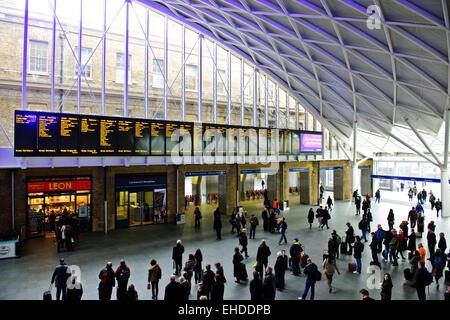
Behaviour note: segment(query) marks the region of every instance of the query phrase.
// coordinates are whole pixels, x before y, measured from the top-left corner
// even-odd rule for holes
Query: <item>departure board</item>
[[[258,154],[258,133],[257,129],[253,128],[249,128],[251,129],[248,129],[248,139],[249,143],[248,150],[248,155],[254,156]]]
[[[135,155],[139,155],[146,156],[150,155],[150,121],[135,120],[134,141],[134,149]]]
[[[163,122],[151,122],[151,155],[159,155],[161,156],[165,154],[165,123]]]
[[[239,132],[238,128],[233,127],[229,127],[231,128],[228,128],[226,140],[227,142],[227,155],[234,156],[232,155],[237,155],[239,148]]]
[[[45,156],[51,157],[62,156],[161,156],[169,155],[200,156],[206,155],[215,156],[235,155],[244,156],[281,155],[318,154],[323,152],[323,138],[321,132],[268,128],[257,128],[242,126],[159,120],[152,120],[91,115],[69,114],[15,110],[14,155],[18,157]]]
[[[40,114],[38,117],[38,131],[37,150],[40,154],[45,155],[55,155],[59,150],[59,142],[58,144],[59,136],[58,132],[59,130],[59,117],[55,115],[47,114]]]
[[[267,141],[268,143],[267,132],[268,130],[266,129],[260,128],[258,132],[258,155],[261,156],[266,156],[268,153],[268,149]]]
[[[37,146],[36,139],[37,141],[37,114],[24,111],[15,111],[15,132],[14,136],[15,150],[15,156],[21,156],[32,155],[36,152]]]
[[[79,139],[80,121],[77,115],[62,115],[60,119],[60,155],[78,155],[79,153],[78,144],[79,146]]]
[[[95,117],[84,116],[80,116],[80,144],[79,151],[80,149],[80,154],[85,155],[98,155],[99,153],[98,148],[99,150],[99,118]]]
[[[100,139],[99,150],[100,154],[108,154],[112,155],[116,153],[117,147],[117,124],[118,120],[114,119],[102,118],[104,119],[100,119]]]
[[[132,155],[134,150],[134,132],[135,126],[133,121],[129,119],[121,119],[117,121],[116,143],[117,149],[117,155]]]

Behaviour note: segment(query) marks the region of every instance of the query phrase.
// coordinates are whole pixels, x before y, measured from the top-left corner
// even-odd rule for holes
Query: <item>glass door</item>
[[[153,223],[153,191],[139,191],[137,192],[129,192],[129,225],[132,226],[147,225]]]
[[[116,228],[125,228],[129,227],[128,205],[129,204],[128,197],[128,191],[119,191],[121,192],[116,192]]]
[[[45,210],[44,201],[44,196],[38,197],[28,197],[28,215],[27,228],[28,238],[43,237],[44,235],[44,214]]]
[[[91,222],[90,224],[91,219],[90,206],[90,194],[78,194],[77,192],[76,197],[76,207],[79,226],[81,232],[85,232],[90,231],[91,227]]]

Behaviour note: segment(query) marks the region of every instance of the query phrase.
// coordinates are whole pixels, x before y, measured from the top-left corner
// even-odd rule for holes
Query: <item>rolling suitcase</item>
[[[357,271],[356,270],[356,263],[349,263],[348,266],[348,271],[351,272]]]
[[[343,254],[347,254],[347,244],[346,242],[342,242],[340,245],[340,253]]]
[[[51,289],[52,289],[52,285],[50,285],[49,289],[43,293],[43,299],[44,301],[48,301],[52,300]]]

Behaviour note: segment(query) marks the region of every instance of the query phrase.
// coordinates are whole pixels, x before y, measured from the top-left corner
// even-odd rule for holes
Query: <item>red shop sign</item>
[[[78,180],[76,181],[66,181],[44,182],[29,182],[27,185],[27,193],[42,192],[49,192],[64,191],[87,190],[91,189],[91,180]]]

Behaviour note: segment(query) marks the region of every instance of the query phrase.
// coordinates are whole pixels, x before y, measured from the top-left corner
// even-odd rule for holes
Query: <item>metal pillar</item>
[[[202,60],[202,54],[203,42],[204,36],[201,34],[199,34],[198,61],[198,75],[197,79],[198,87],[198,121],[202,123],[202,71],[203,67]]]
[[[279,88],[278,83],[276,83],[275,88],[275,126],[278,130],[279,126]]]
[[[106,4],[107,0],[104,0],[103,7],[103,29],[102,50],[102,90],[101,94],[102,104],[102,115],[106,115],[106,101],[105,97],[106,93],[106,19],[107,21],[106,14]]]
[[[126,3],[126,16],[125,37],[125,53],[124,53],[125,65],[124,67],[125,71],[124,78],[125,76],[124,83],[124,117],[128,117],[128,84],[129,76],[128,78],[129,64],[129,8],[130,2],[127,0]]]
[[[23,55],[23,63],[22,90],[22,110],[26,110],[27,109],[26,100],[26,96],[27,78],[26,80],[27,74],[27,57],[28,51],[27,53],[28,41],[28,16],[29,0],[25,0],[24,26]]]
[[[244,75],[244,62],[242,58],[240,59],[240,64],[241,68],[240,73],[240,80],[241,88],[240,86],[241,102],[240,111],[241,115],[240,120],[241,126],[244,126],[244,103],[245,105],[244,98],[244,89],[245,84]]]
[[[227,101],[227,120],[228,118],[227,124],[230,125],[231,125],[231,52],[229,51],[227,51],[227,90],[228,94]]]
[[[182,33],[181,42],[182,40],[181,47],[181,98],[182,116],[182,120],[185,121],[186,119],[186,114],[185,93],[185,41],[186,29],[184,24],[183,23],[182,29]]]
[[[217,44],[218,43],[214,42],[213,47],[213,123],[217,123],[217,74],[218,70],[217,65]]]
[[[79,33],[78,60],[78,85],[77,98],[77,102],[78,114],[82,113],[81,112],[81,83],[82,63],[82,10],[83,0],[80,0],[80,20]]]
[[[253,83],[253,126],[259,126],[257,122],[257,107],[258,83],[258,71],[255,67],[253,77],[254,80]]]
[[[268,80],[267,76],[264,77],[265,87],[265,127],[267,127],[269,126],[268,115]]]
[[[52,70],[51,91],[51,112],[54,112],[54,105],[55,85],[55,61],[56,47],[55,49],[56,43],[56,15],[55,13],[53,17],[52,36]],[[54,12],[56,12],[56,0],[54,0],[53,7],[54,5]]]
[[[358,173],[357,154],[356,150],[357,144],[357,123],[355,120],[353,123],[353,143],[352,170],[352,192],[357,189],[359,190],[360,189],[358,181]]]
[[[289,101],[289,95],[287,90],[286,93],[286,129],[289,129],[290,110]]]
[[[296,118],[295,129],[298,130],[299,130],[299,104],[297,101],[296,106],[296,111],[295,109]]]
[[[144,65],[145,71],[145,76],[144,83],[145,81],[144,88],[144,94],[145,118],[148,119],[148,113],[149,115],[148,108],[148,90],[149,82],[148,84],[149,63],[149,59],[148,61],[149,55],[149,51],[148,49],[149,45],[148,41],[146,41],[145,46],[144,58],[145,62],[145,67]],[[145,36],[147,40],[149,37],[149,11],[150,10],[146,9],[145,31]]]
[[[441,192],[442,212],[442,216],[448,216],[450,212],[449,194],[448,171],[448,157],[449,149],[450,127],[450,123],[449,118],[450,108],[446,109],[445,120],[445,130],[444,155],[443,164],[441,168]],[[448,104],[448,97],[447,102]]]
[[[164,120],[167,120],[168,102],[168,18],[169,17],[165,16],[164,23]]]

